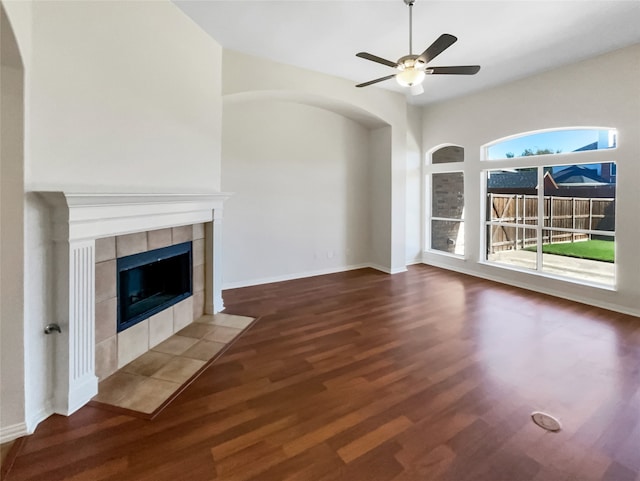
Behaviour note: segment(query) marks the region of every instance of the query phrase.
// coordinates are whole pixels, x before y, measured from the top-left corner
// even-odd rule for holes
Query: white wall
[[[0,5],[0,92],[1,96],[0,127],[0,333],[0,440],[13,437],[25,430],[25,391],[24,376],[25,368],[23,291],[24,273],[23,257],[24,225],[24,209],[22,201],[24,194],[24,72],[16,40],[5,12],[4,6]]]
[[[465,149],[465,216],[467,261],[460,260],[431,253],[424,253],[425,262],[592,304],[639,315],[640,257],[637,250],[640,228],[637,218],[637,207],[640,203],[640,134],[640,44],[483,92],[424,108],[423,152],[443,143],[461,144]],[[502,269],[477,263],[480,258],[481,209],[483,205],[480,188],[481,171],[488,163],[479,161],[481,145],[503,137],[533,130],[571,126],[592,126],[617,128],[619,132],[619,146],[610,156],[618,164],[616,239],[617,288],[615,292]],[[602,155],[596,152],[579,155]]]
[[[421,261],[423,242],[423,234],[422,219],[423,213],[422,202],[416,202],[415,199],[421,199],[422,193],[422,108],[408,104],[407,109],[407,142],[406,183],[406,264],[413,264]]]
[[[219,168],[221,115],[220,92],[220,74],[221,48],[174,5],[167,1],[141,2],[117,1],[47,1],[34,4],[31,134],[32,140],[28,186],[30,190],[65,189],[83,191],[219,191]]]
[[[223,92],[225,99],[223,162],[223,189],[236,193],[225,213],[225,286],[243,285],[288,277],[298,277],[316,273],[347,269],[365,262],[387,272],[397,272],[405,269],[406,123],[406,99],[401,95],[379,89],[356,89],[351,82],[235,52],[225,50],[223,61]],[[345,221],[352,226],[355,218],[366,212],[368,228],[364,224],[349,228],[348,243],[317,239],[309,229],[314,219],[306,219],[301,226],[264,223],[263,238],[287,241],[286,233],[303,226],[309,233],[303,238],[288,238],[288,244],[275,250],[271,243],[271,248],[252,257],[270,257],[269,252],[288,254],[263,260],[257,271],[251,271],[244,258],[236,258],[229,251],[237,247],[237,242],[254,229],[248,217],[232,218],[242,210],[233,206],[245,206],[259,198],[254,189],[235,188],[262,181],[250,167],[234,158],[240,148],[247,159],[261,155],[242,143],[258,142],[264,146],[266,156],[285,156],[284,166],[300,161],[294,138],[307,139],[321,144],[315,158],[332,159],[328,171],[334,176],[326,178],[326,185],[333,184],[334,200],[318,194],[314,203],[309,198],[304,205],[313,213],[324,212],[326,207],[336,212],[327,234],[337,239],[344,236]],[[263,190],[261,199],[276,210],[264,215],[277,215],[280,210],[289,211],[290,207],[276,193]],[[365,151],[369,153],[368,165],[360,176],[348,176],[349,184],[345,184],[345,176],[338,168],[349,170],[360,164]],[[295,188],[300,189],[317,177],[315,161],[304,164],[310,167],[301,175],[305,180]],[[273,126],[260,127],[261,132],[253,132],[242,123],[258,117]],[[372,249],[366,257],[360,245],[362,229],[368,230],[367,250]],[[361,181],[365,177],[369,180],[368,195],[372,202],[365,204]],[[274,128],[291,130],[296,133],[288,138]],[[381,139],[368,134],[361,142],[362,133],[377,131]],[[285,167],[271,181],[288,174]],[[305,251],[296,253],[294,262],[287,256],[298,249]],[[384,146],[382,150],[377,149],[373,144]],[[383,206],[375,210],[374,204]],[[250,107],[253,102],[260,107]]]
[[[33,191],[44,190],[62,190],[82,192],[214,192],[220,189],[221,124],[221,47],[170,2],[165,0],[150,2],[116,1],[90,1],[4,2],[24,57],[26,82],[25,177],[27,195],[25,199],[25,297],[31,300],[25,304],[26,393],[25,420],[29,430],[50,413],[52,359],[56,336],[45,336],[42,330],[52,309],[50,294],[52,281],[50,219],[48,209]]]
[[[369,206],[370,200],[369,177],[369,130],[357,122],[328,110],[289,101],[257,100],[256,101],[225,104],[223,128],[223,191],[235,193],[226,204],[223,235],[224,278],[225,288],[337,271],[365,265],[369,259]]]

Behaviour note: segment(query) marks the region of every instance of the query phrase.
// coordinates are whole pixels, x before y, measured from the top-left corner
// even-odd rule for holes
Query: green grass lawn
[[[545,244],[542,249],[544,253],[594,260],[613,263],[614,257],[615,244],[613,241],[593,240],[568,243]],[[525,250],[535,251],[536,247],[530,247]]]

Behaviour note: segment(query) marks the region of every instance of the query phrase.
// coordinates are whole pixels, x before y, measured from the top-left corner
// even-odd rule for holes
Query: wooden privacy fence
[[[603,225],[608,217],[613,217],[614,198],[589,198],[544,196],[544,212],[543,227],[552,227],[560,229],[567,229],[567,231],[554,231],[543,228],[543,244],[563,242],[571,242],[589,239],[590,234],[576,232],[571,230],[612,230]],[[489,193],[487,201],[487,218],[491,221],[512,224],[516,226],[488,225],[490,238],[488,243],[492,252],[507,250],[520,249],[537,244],[537,234],[535,229],[538,224],[538,196],[521,194],[501,194]]]

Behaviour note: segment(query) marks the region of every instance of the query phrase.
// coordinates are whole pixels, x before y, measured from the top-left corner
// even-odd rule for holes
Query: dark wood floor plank
[[[64,480],[87,481],[257,480],[262,481],[551,481],[640,480],[640,319],[424,266],[412,266],[407,273],[391,276],[368,269],[226,291],[227,312],[261,319],[152,421],[87,406],[70,417],[52,416],[21,442],[6,481]],[[547,411],[561,419],[563,430],[552,434],[531,423],[530,414],[536,410]]]

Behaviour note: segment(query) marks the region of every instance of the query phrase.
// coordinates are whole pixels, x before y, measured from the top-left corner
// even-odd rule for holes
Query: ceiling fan
[[[403,0],[409,8],[409,54],[402,57],[395,62],[364,52],[356,53],[357,57],[376,62],[400,70],[397,73],[359,84],[355,87],[364,87],[393,78],[401,85],[410,88],[413,95],[418,95],[424,92],[422,83],[427,75],[451,74],[458,75],[475,75],[480,69],[480,65],[436,67],[426,67],[429,62],[458,40],[455,36],[448,34],[443,34],[420,55],[414,55],[412,49],[412,10],[415,0]]]

